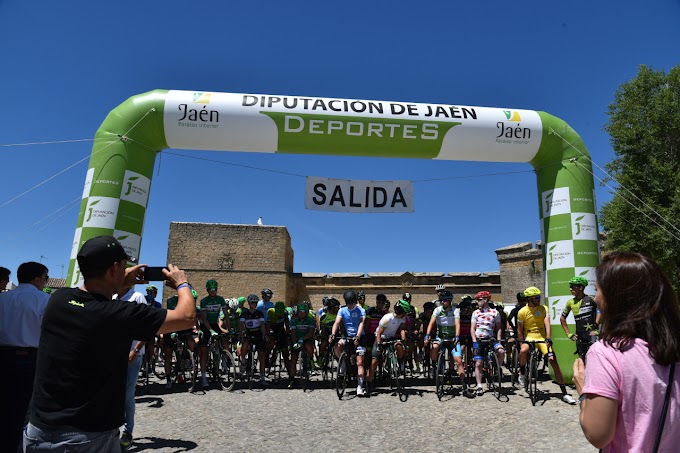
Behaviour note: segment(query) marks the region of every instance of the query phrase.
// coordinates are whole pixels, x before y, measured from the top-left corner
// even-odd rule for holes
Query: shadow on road
[[[132,452],[137,452],[161,449],[164,448],[171,448],[176,452],[182,452],[192,450],[198,446],[195,442],[182,440],[166,439],[155,437],[142,437],[134,440],[133,446],[127,451]]]

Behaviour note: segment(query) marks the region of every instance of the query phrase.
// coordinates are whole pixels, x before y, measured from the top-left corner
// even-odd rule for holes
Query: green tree
[[[680,186],[680,66],[673,67],[669,72],[657,71],[643,65],[639,69],[635,78],[619,87],[608,110],[609,120],[604,129],[611,135],[611,143],[616,156],[614,160],[607,164],[607,170],[619,184],[612,200],[603,206],[600,215],[600,222],[606,235],[607,249],[639,252],[654,258],[661,266],[671,280],[677,292],[680,288]]]

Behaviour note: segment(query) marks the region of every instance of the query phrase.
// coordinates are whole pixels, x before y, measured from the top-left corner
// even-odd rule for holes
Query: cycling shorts
[[[172,333],[167,333],[163,335],[163,344],[164,348],[172,348],[177,340],[171,338]],[[193,329],[188,329],[176,332],[178,338],[185,338],[189,341],[193,341]]]
[[[545,343],[537,343],[536,342],[535,347],[540,350],[543,355],[546,356],[556,358],[556,356],[553,351],[549,353],[548,350],[548,345]],[[545,339],[541,337],[528,337],[524,340],[529,342],[534,341],[544,341]]]
[[[287,349],[289,345],[290,339],[289,335],[285,331],[273,331],[273,338],[277,348],[281,350]]]
[[[366,353],[366,335],[362,335],[359,339],[359,344],[356,348],[356,355],[359,356],[364,356]],[[344,345],[346,340],[342,339],[340,340],[339,340],[338,344],[342,346]]]
[[[457,342],[454,348],[453,346],[452,348],[451,344],[447,345],[446,347],[451,349],[452,355],[454,357],[462,357],[462,351],[460,342]],[[433,341],[439,343],[437,344],[441,344],[442,340],[442,339],[438,337],[433,340]]]
[[[300,351],[301,348],[309,344],[314,345],[314,339],[307,339],[302,341],[304,346],[302,346],[299,348],[295,347],[295,346],[300,343],[297,343],[292,349],[291,355],[296,357],[299,355]]]
[[[259,330],[255,332],[250,332],[246,331],[245,336],[242,340],[242,344],[247,343],[255,345],[259,352],[266,353],[266,345],[263,336]]]
[[[490,346],[493,346],[493,349],[497,351],[503,347],[501,343],[496,340],[491,341],[477,341],[479,347],[475,348],[473,346],[473,358],[475,361],[479,361],[483,360],[483,356]]]

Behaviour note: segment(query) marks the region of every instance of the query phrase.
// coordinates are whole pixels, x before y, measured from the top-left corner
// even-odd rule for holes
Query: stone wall
[[[205,283],[209,278],[217,280],[220,288],[218,293],[224,297],[233,297],[255,292],[260,297],[260,291],[267,286],[274,291],[274,300],[288,300],[295,293],[293,278],[293,254],[290,237],[285,227],[273,226],[219,224],[171,222],[168,249],[168,262],[177,265],[188,273],[189,280],[198,292],[201,298],[206,296]],[[163,301],[175,293],[164,288]]]
[[[506,304],[516,304],[516,293],[530,286],[538,287],[544,293],[543,257],[542,250],[542,245],[539,240],[534,248],[531,242],[524,242],[501,248],[495,251],[500,265],[500,280],[502,283],[502,299]]]

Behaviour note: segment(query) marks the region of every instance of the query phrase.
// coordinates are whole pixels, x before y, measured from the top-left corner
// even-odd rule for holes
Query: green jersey
[[[217,324],[219,318],[220,310],[226,309],[228,305],[223,297],[219,296],[211,297],[209,296],[202,299],[200,303],[201,312],[205,312],[207,316],[207,320],[214,328]]]
[[[291,332],[295,332],[295,341],[301,341],[310,331],[314,331],[316,328],[316,324],[313,318],[307,316],[303,319],[300,319],[297,315],[290,323]]]

